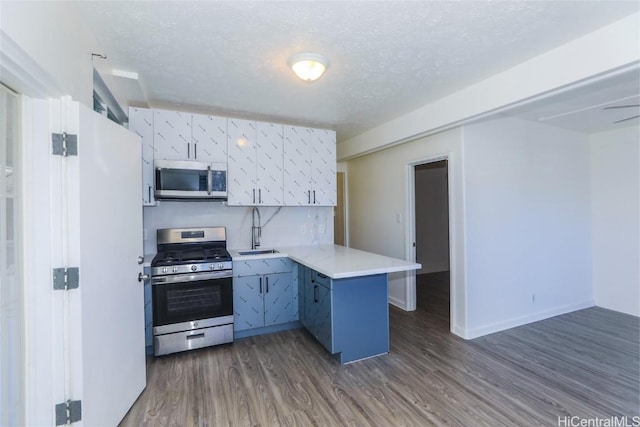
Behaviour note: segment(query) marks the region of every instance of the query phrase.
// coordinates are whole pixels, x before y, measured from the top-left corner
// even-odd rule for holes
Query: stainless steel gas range
[[[153,316],[154,352],[156,356],[232,342],[233,332],[232,259],[226,249],[226,227],[197,228],[161,229],[157,230],[157,254],[151,262],[151,273]]]

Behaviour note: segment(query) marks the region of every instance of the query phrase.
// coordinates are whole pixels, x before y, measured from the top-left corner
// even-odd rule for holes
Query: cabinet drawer
[[[234,277],[258,275],[277,273],[284,273],[293,271],[292,261],[289,258],[284,257],[280,258],[271,258],[255,260],[233,261],[233,273]]]
[[[312,270],[312,281],[321,285],[329,289],[332,289],[332,279],[325,275],[314,270]]]

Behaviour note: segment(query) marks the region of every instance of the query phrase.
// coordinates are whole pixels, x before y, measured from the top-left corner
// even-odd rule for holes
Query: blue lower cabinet
[[[273,325],[295,321],[295,316],[294,303],[298,302],[294,300],[292,272],[280,273],[269,274],[262,277],[264,288],[264,322],[265,326]]]
[[[293,290],[299,281],[294,280],[291,261],[285,257],[285,263],[279,258],[250,261],[241,261],[237,269],[235,261],[234,264],[233,293],[234,315],[234,332],[242,332],[289,323],[297,321],[298,313],[298,296],[297,289]],[[262,333],[271,332],[271,330],[265,329]],[[246,337],[251,334],[241,334]]]
[[[153,354],[153,316],[151,296],[151,287],[150,280],[144,280],[144,307],[145,329],[145,345],[147,354]],[[144,274],[149,275],[150,277],[151,267],[144,267]]]
[[[233,295],[234,317],[234,330],[239,331],[264,326],[264,298],[261,289],[261,276],[248,276],[244,277],[233,277]]]
[[[333,303],[332,292],[329,288],[318,284],[316,290],[317,298],[315,318],[316,337],[320,343],[332,353],[335,353],[335,348],[333,339],[334,335],[333,332],[332,303]]]
[[[300,318],[303,325],[331,354],[335,354],[342,364],[386,353],[389,351],[389,339],[387,275],[383,274],[342,279],[331,279],[314,271],[307,272],[303,266],[299,271],[301,305]]]
[[[374,275],[335,280],[332,291],[333,353],[339,353],[340,362],[344,363],[388,353],[389,349],[389,316],[387,274]]]

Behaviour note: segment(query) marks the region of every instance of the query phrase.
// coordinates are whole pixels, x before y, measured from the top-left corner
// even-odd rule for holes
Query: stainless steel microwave
[[[154,194],[156,199],[227,199],[227,163],[213,163],[193,161],[156,160],[154,164],[155,168],[155,187]]]

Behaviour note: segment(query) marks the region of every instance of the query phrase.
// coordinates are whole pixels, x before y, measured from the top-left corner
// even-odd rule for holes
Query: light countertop
[[[327,245],[316,245],[289,247],[276,247],[279,253],[256,255],[240,255],[237,250],[229,250],[234,261],[284,257],[288,257],[298,263],[306,266],[333,279],[338,279],[370,275],[406,271],[420,269],[421,264],[336,245],[329,244]]]

